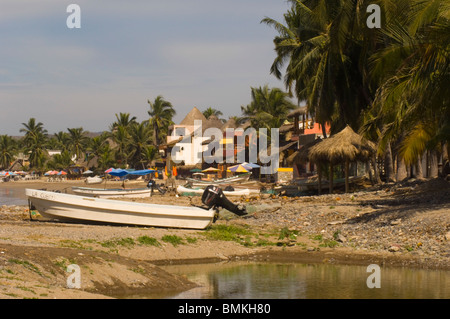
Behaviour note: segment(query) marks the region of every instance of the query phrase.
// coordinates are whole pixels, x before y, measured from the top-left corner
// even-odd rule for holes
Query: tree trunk
[[[423,173],[423,169],[422,156],[419,156],[419,157],[415,165],[416,170],[416,174],[415,174],[416,179],[423,179],[424,177]]]
[[[327,137],[326,128],[325,124],[327,123],[323,122],[321,123],[322,129],[322,133],[325,140]]]
[[[384,163],[385,168],[386,182],[395,182],[394,174],[393,157],[390,143],[388,143],[386,147],[385,158]]]
[[[376,155],[374,155],[371,160],[373,167],[374,171],[374,175],[376,184],[380,184],[381,182],[380,174],[378,169]]]
[[[430,178],[434,178],[438,177],[438,154],[436,150],[432,150],[431,152],[430,150],[429,166],[430,164]]]
[[[406,179],[407,177],[407,172],[405,163],[403,159],[401,159],[398,155],[397,160],[397,170],[396,179],[398,182]]]
[[[345,193],[348,193],[349,191],[349,160],[347,159],[345,163]]]
[[[333,190],[333,165],[334,164],[330,163],[329,184],[329,193],[332,194]]]
[[[317,164],[318,178],[318,194],[321,195],[322,189],[322,181],[321,174],[322,176],[321,168],[320,164]]]
[[[449,173],[450,175],[450,169],[449,150],[449,145],[448,143],[444,143],[442,149],[443,150],[442,157],[442,176],[445,178]]]

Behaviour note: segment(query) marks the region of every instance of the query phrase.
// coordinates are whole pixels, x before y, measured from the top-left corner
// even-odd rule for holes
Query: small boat
[[[99,184],[103,182],[103,179],[97,176],[93,177],[88,177],[85,179],[85,183],[88,184]]]
[[[72,187],[72,192],[77,195],[92,197],[105,198],[146,198],[151,196],[151,188],[138,188],[124,189],[120,188],[108,189],[93,188],[83,187]]]
[[[204,189],[200,188],[190,188],[179,185],[177,188],[177,193],[183,195],[201,195],[204,193]],[[248,189],[237,189],[233,191],[223,191],[223,194],[227,196],[249,196],[252,192]]]
[[[186,178],[187,181],[194,186],[205,186],[203,187],[210,185],[221,185],[219,186],[230,184],[234,184],[243,182],[248,181],[251,175],[251,173],[244,173],[246,174],[241,174],[237,176],[234,176],[226,178],[214,180],[206,180],[191,178]]]
[[[150,204],[89,197],[32,189],[26,189],[25,193],[28,198],[30,204],[30,208],[35,207],[43,217],[53,219],[64,221],[77,221],[98,222],[118,224],[125,224],[145,226],[166,227],[196,229],[204,229],[213,222],[215,214],[215,208],[211,206],[207,209],[196,207]]]

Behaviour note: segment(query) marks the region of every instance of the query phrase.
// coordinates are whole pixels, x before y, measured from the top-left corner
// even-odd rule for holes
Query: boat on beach
[[[103,182],[103,179],[100,177],[96,176],[94,177],[88,177],[85,179],[85,183],[88,184],[99,184]]]
[[[203,188],[190,188],[180,185],[177,188],[177,193],[181,195],[201,195],[205,192]],[[248,196],[253,193],[256,193],[251,190],[247,189],[236,189],[232,191],[229,191],[223,190],[223,194],[227,196]]]
[[[207,180],[192,178],[186,178],[187,181],[193,186],[201,186],[205,187],[209,185],[216,185],[221,186],[231,184],[237,184],[248,181],[251,175],[251,173],[244,173],[246,174],[241,174],[239,175],[221,179],[213,180]]]
[[[207,209],[196,207],[152,204],[96,198],[34,189],[26,189],[25,192],[31,207],[36,208],[43,217],[63,221],[82,221],[147,226],[176,228],[203,229],[207,227],[213,222],[215,213],[214,206]]]
[[[131,189],[115,188],[110,189],[102,188],[76,187],[72,187],[72,192],[76,195],[101,198],[146,198],[151,196],[151,189],[146,187],[144,188],[129,188]]]

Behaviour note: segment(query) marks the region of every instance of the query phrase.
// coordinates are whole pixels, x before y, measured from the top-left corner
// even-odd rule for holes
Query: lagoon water
[[[28,205],[28,203],[23,189],[19,188],[18,189],[14,188],[0,188],[0,206],[5,205]]]
[[[318,264],[282,263],[231,263],[192,265],[186,265],[166,266],[161,268],[172,273],[183,275],[201,286],[179,294],[159,296],[146,296],[152,298],[218,299],[373,299],[434,299],[450,299],[450,271],[381,267],[380,288],[368,288],[366,281],[372,272],[367,272],[367,266]]]

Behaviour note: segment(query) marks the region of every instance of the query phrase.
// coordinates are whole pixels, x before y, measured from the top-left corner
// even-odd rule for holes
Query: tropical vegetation
[[[442,158],[444,166],[448,164],[448,149],[450,137],[450,99],[448,87],[450,72],[449,66],[450,42],[450,3],[445,0],[340,0],[333,1],[313,0],[291,0],[291,5],[282,22],[266,17],[261,22],[275,28],[278,34],[273,41],[277,55],[270,70],[276,77],[283,79],[289,93],[294,94],[298,99],[307,101],[309,111],[319,123],[331,122],[332,134],[338,132],[348,125],[378,144],[378,155],[384,159],[386,179],[394,179],[393,163],[397,163],[397,174],[403,165],[417,166],[426,155],[431,171],[429,175],[437,175],[438,156]],[[370,4],[376,4],[381,8],[382,28],[369,28],[367,24],[368,15],[367,8]]]
[[[250,88],[251,100],[249,104],[241,106],[241,116],[232,118],[240,122],[246,121],[256,128],[272,128],[282,126],[289,112],[297,107],[290,98],[306,102],[309,114],[323,127],[330,123],[332,135],[348,126],[377,145],[378,163],[382,163],[386,180],[394,180],[405,167],[413,168],[417,177],[424,175],[419,164],[426,160],[427,176],[437,176],[438,163],[442,162],[443,170],[448,169],[448,157],[450,134],[450,66],[450,1],[443,0],[287,0],[291,5],[280,22],[266,16],[260,22],[278,31],[273,41],[276,56],[269,69],[271,74],[284,81],[285,89],[263,86]],[[42,123],[33,118],[22,124],[23,137],[17,140],[5,135],[0,135],[0,167],[5,168],[21,153],[28,155],[30,169],[62,168],[80,161],[96,161],[95,168],[102,170],[112,166],[144,168],[157,158],[159,146],[164,143],[176,112],[171,102],[160,95],[153,100],[148,100],[148,119],[140,122],[128,113],[115,114],[115,120],[106,132],[93,136],[79,127],[50,135]],[[372,28],[366,23],[370,14],[366,9],[374,3],[381,9],[381,28]],[[208,106],[202,113],[206,118],[223,115],[220,110]],[[59,156],[48,157],[49,149],[61,150]]]

